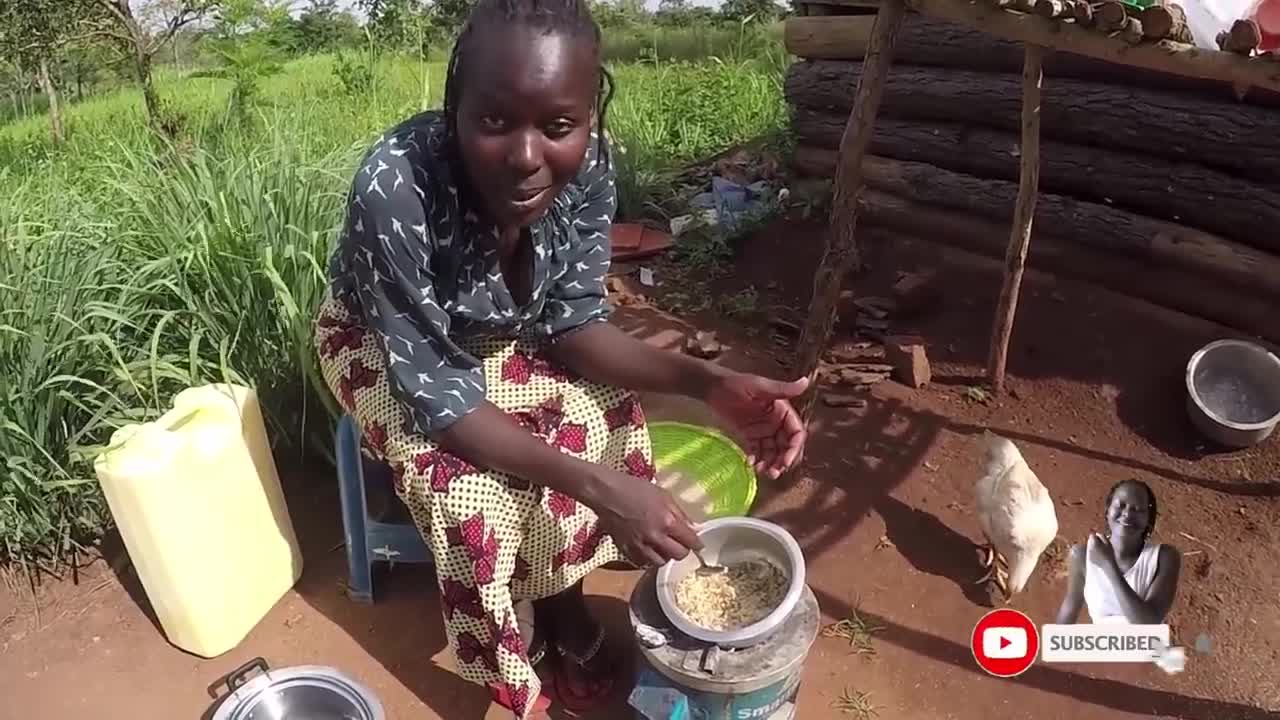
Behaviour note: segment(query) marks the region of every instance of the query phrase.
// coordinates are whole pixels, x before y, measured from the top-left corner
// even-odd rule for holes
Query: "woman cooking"
[[[652,484],[654,471],[645,420],[633,391],[680,394],[704,400],[741,433],[758,472],[776,478],[799,461],[807,435],[789,401],[806,390],[806,381],[778,382],[651,347],[608,324],[605,277],[610,264],[609,228],[618,201],[604,125],[612,84],[601,62],[601,37],[585,0],[478,0],[455,45],[447,73],[443,112],[415,115],[384,134],[365,155],[352,184],[345,230],[331,264],[331,287],[317,319],[316,340],[325,379],[342,404],[361,424],[369,453],[391,465],[398,489],[435,556],[447,634],[462,677],[489,686],[495,699],[520,719],[547,705],[535,667],[548,655],[557,698],[571,710],[583,710],[611,692],[614,656],[583,601],[582,578],[591,570],[621,558],[643,566],[681,558],[701,545],[685,514],[666,492]],[[532,600],[533,629],[516,621]]]
[[[1085,546],[1075,545],[1070,552],[1068,589],[1057,618],[1059,624],[1074,624],[1083,605],[1093,623],[1162,624],[1170,611],[1176,594],[1181,562],[1180,552],[1172,545],[1149,542],[1157,514],[1156,498],[1147,483],[1132,479],[1115,484],[1109,493],[1103,510],[1109,536],[1091,533]]]

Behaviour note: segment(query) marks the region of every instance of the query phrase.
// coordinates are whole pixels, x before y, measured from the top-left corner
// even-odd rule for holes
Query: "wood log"
[[[1072,6],[1063,0],[1036,0],[1034,7],[1034,12],[1039,16],[1051,19],[1061,18],[1070,16]]]
[[[1114,151],[1044,139],[1042,143],[1041,186],[1044,191],[1076,197],[1203,230],[1280,255],[1280,190],[1271,190],[1197,164],[1163,160],[1148,154]],[[1012,181],[1018,179],[1018,136],[1004,131],[952,123],[919,122],[882,116],[878,121],[869,152],[894,159],[929,163],[957,173]],[[842,116],[800,107],[794,111],[792,134],[812,153],[826,147],[831,157],[819,162],[831,169],[843,126]]]
[[[1271,62],[1176,43],[1162,42],[1130,48],[1120,41],[1087,29],[1021,13],[1012,13],[975,3],[965,3],[954,0],[909,0],[912,9],[922,14],[987,32],[996,37],[1019,42],[1039,44],[1057,50],[1171,74],[1280,91],[1280,73]],[[797,22],[825,21],[829,19],[795,18]]]
[[[889,73],[896,37],[906,10],[903,0],[884,0],[876,19],[863,73],[858,76],[847,123],[840,145],[833,201],[823,256],[815,275],[813,295],[797,347],[797,364],[801,374],[810,379],[810,386],[797,403],[802,418],[807,421],[811,414],[817,389],[816,374],[836,320],[843,281],[858,258],[855,231],[859,195],[863,189],[863,161],[872,133]]]
[[[1037,203],[1040,166],[1040,124],[1043,48],[1036,45],[1027,45],[1022,80],[1021,141],[1020,175],[1009,242],[1006,252],[1002,287],[993,324],[988,360],[988,379],[996,395],[1003,393],[1006,373],[1008,349],[1012,334]]]
[[[1046,138],[1106,148],[1125,149],[1174,160],[1194,162],[1280,188],[1280,135],[1274,131],[1276,113],[1259,107],[1220,104],[1168,92],[1099,85],[1077,80],[1057,79],[1045,90],[1042,122]],[[883,110],[888,117],[946,122],[963,122],[1015,130],[1018,126],[1020,90],[1016,76],[898,65],[886,84]],[[846,110],[852,101],[847,89],[856,79],[862,64],[854,62],[806,61],[791,65],[785,83],[786,96],[793,105]]]
[[[1151,40],[1158,40],[1167,39],[1182,43],[1191,44],[1193,40],[1186,18],[1185,11],[1178,4],[1171,3],[1163,5],[1156,5],[1145,8],[1140,12],[1139,17],[1142,23],[1144,38]]]
[[[1015,73],[1020,71],[1023,47],[1019,42],[997,38],[976,29],[954,23],[913,14],[904,19],[897,51],[902,64]],[[1188,77],[1115,63],[1065,52],[1055,52],[1045,57],[1044,70],[1047,78],[1068,78],[1094,80],[1102,83],[1191,92],[1222,101],[1235,102],[1231,83]],[[874,17],[825,17],[821,18],[791,18],[784,24],[784,40],[789,53],[805,59],[862,60]],[[1280,94],[1253,87],[1244,99],[1247,103],[1280,109]],[[1075,7],[1093,12],[1091,4],[1082,2]]]
[[[1237,19],[1230,29],[1219,34],[1216,39],[1220,49],[1226,52],[1248,57],[1257,49],[1261,42],[1261,31],[1256,22],[1251,19]]]
[[[1280,298],[1280,257],[1201,231],[1097,204],[1041,191],[1037,204],[1035,222],[1038,227],[1051,228],[1056,236],[1120,256],[1134,257],[1195,271],[1275,298]],[[868,186],[932,206],[964,212],[1005,223],[1012,214],[1016,187],[1012,182],[979,178],[949,171],[929,164],[894,160],[870,154],[864,162],[864,176]],[[798,171],[821,176],[830,172],[831,152],[801,146],[794,157]]]
[[[906,0],[912,11],[965,25],[1004,38],[1134,66],[1239,85],[1261,87],[1280,92],[1280,71],[1269,61],[1258,61],[1223,52],[1202,49],[1191,45],[1163,42],[1130,47],[1095,32],[1031,15],[997,11],[979,4],[944,0]]]
[[[1124,27],[1128,14],[1125,4],[1116,0],[1106,0],[1100,3],[1094,14],[1095,25],[1098,30],[1108,33],[1120,31]]]
[[[1143,42],[1144,38],[1144,32],[1140,20],[1132,16],[1127,16],[1119,32],[1119,36],[1126,42],[1131,45],[1137,45]]]
[[[1087,28],[1093,27],[1095,23],[1093,5],[1087,0],[1081,0],[1073,6],[1072,14],[1077,24]]]
[[[1123,256],[1060,239],[1041,223],[1034,231],[1027,264],[1031,268],[1091,282],[1105,288],[1205,319],[1280,343],[1280,323],[1275,323],[1275,301],[1244,290],[1232,284],[1220,283],[1197,272],[1169,266],[1153,265],[1148,259]],[[1004,257],[1006,223],[929,205],[868,188],[859,200],[865,230],[873,241],[892,242],[899,232],[929,242],[958,248],[997,260]],[[891,228],[895,234],[886,237],[882,228]]]

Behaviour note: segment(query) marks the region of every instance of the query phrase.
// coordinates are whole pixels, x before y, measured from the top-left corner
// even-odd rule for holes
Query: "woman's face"
[[[458,140],[467,175],[495,223],[503,229],[528,226],[544,214],[562,189],[575,177],[583,161],[592,128],[598,84],[598,60],[591,45],[561,33],[543,34],[517,26],[486,31],[465,59],[467,65],[457,70],[465,76],[457,112]]]
[[[1126,484],[1117,489],[1106,512],[1109,529],[1112,535],[1132,539],[1141,539],[1150,521],[1150,512],[1149,497],[1141,486]]]

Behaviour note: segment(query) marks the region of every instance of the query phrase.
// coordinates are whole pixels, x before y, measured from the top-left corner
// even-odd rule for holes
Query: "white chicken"
[[[1013,442],[988,431],[982,435],[986,453],[984,475],[974,484],[975,507],[982,533],[987,543],[984,547],[987,555],[981,565],[989,571],[976,584],[984,583],[994,576],[1006,603],[1025,586],[1041,555],[1055,539],[1058,531],[1058,522],[1053,501],[1047,490],[1028,465]]]

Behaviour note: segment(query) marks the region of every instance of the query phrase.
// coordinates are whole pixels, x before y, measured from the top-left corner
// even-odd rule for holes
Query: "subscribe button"
[[[1003,608],[989,612],[975,624],[971,639],[971,649],[978,665],[989,674],[999,677],[1014,677],[1028,670],[1038,657],[1046,663],[1064,662],[1146,663],[1158,659],[1169,647],[1169,625],[1080,624],[1068,625],[1047,624],[1039,631],[1028,615],[1012,609]]]
[[[1061,625],[1047,624],[1042,627],[1043,645],[1041,659],[1046,662],[1094,662],[1135,663],[1150,662],[1160,657],[1170,645],[1170,630],[1168,625],[1085,624],[1081,625]]]

